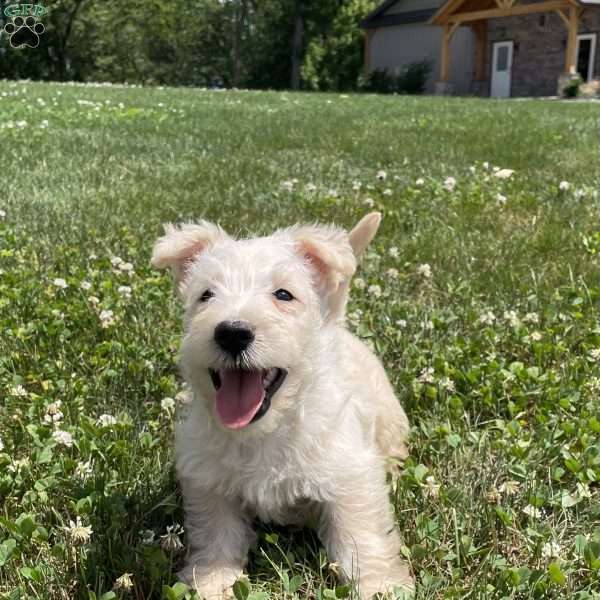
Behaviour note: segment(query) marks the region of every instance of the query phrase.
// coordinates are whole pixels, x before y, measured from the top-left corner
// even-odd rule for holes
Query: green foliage
[[[526,100],[520,103],[428,97],[248,92],[0,82],[3,181],[0,228],[0,597],[63,600],[195,598],[175,577],[184,557],[181,500],[173,471],[173,423],[185,411],[177,359],[181,331],[180,310],[168,275],[151,270],[148,259],[162,222],[209,218],[235,233],[265,232],[299,221],[335,222],[348,228],[369,210],[383,211],[382,229],[362,262],[348,306],[348,326],[376,349],[412,422],[411,456],[390,481],[393,505],[404,540],[403,552],[417,575],[417,598],[537,598],[597,600],[600,590],[600,411],[597,397],[600,390],[600,174],[589,162],[600,150],[596,106]],[[259,526],[258,544],[250,552],[247,575],[235,585],[236,600],[356,599],[355,590],[337,579],[336,570],[312,530]]]
[[[361,89],[367,91],[387,94],[391,93],[406,94],[422,94],[425,90],[427,80],[431,71],[432,66],[430,61],[419,61],[406,65],[398,75],[391,74],[389,71],[379,69],[371,71],[364,81],[361,84]]]
[[[583,79],[579,74],[575,74],[570,76],[566,84],[563,86],[562,91],[563,95],[567,98],[574,98],[579,96],[581,86],[583,83]]]
[[[358,26],[359,21],[372,10],[377,4],[376,0],[350,0],[341,4],[332,19],[323,19],[320,26],[308,42],[302,70],[302,75],[306,89],[319,90],[351,90],[357,88],[357,80],[363,68],[363,45],[364,33]]]
[[[290,86],[291,44],[294,28],[294,17],[297,0],[266,0],[259,2],[248,0],[174,0],[167,2],[159,0],[133,0],[126,2],[91,0],[55,0],[48,3],[49,13],[42,18],[46,28],[35,51],[9,49],[0,55],[0,76],[9,78],[49,79],[196,86],[218,85],[243,87],[280,89]],[[302,0],[301,5],[304,27],[301,51],[303,65],[304,87],[311,89],[354,89],[362,66],[362,33],[357,24],[375,5],[375,0],[351,0],[347,2]]]

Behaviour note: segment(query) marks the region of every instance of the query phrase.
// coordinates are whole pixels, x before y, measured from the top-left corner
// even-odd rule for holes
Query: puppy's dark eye
[[[284,301],[292,301],[294,298],[292,294],[288,291],[284,289],[278,289],[278,290],[274,292],[274,296],[279,300]]]
[[[203,303],[209,300],[210,298],[214,297],[214,293],[209,289],[208,289],[199,297],[199,302]]]

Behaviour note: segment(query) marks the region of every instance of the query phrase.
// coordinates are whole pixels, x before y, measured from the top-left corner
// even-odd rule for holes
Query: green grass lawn
[[[149,255],[162,222],[210,218],[234,233],[264,232],[299,221],[330,221],[349,227],[372,208],[384,212],[383,226],[357,276],[349,309],[349,326],[377,349],[413,424],[410,457],[392,488],[397,518],[418,583],[418,598],[600,598],[600,267],[600,125],[598,105],[540,101],[500,102],[482,100],[71,86],[0,82],[0,131],[2,178],[0,230],[0,599],[183,598],[174,574],[183,557],[178,542],[183,515],[172,463],[173,401],[183,386],[177,367],[181,315],[167,276],[149,269]],[[311,531],[261,527],[260,542],[251,553],[247,579],[236,588],[238,600],[350,597]],[[494,168],[515,170],[511,177],[498,177]],[[120,578],[129,572],[133,588]]]

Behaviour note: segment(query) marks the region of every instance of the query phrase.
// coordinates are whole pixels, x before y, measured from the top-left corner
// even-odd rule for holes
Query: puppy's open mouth
[[[287,370],[280,368],[251,370],[233,369],[208,370],[216,391],[216,412],[222,424],[226,427],[232,429],[240,429],[264,416],[270,408],[271,399],[281,386],[287,374]]]

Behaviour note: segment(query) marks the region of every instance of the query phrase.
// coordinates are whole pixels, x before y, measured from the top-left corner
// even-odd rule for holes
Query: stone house
[[[445,0],[388,0],[364,18],[360,25],[365,31],[365,70],[383,69],[395,73],[409,63],[425,59],[432,63],[432,73],[427,85],[428,92],[467,94],[498,97],[539,96],[555,95],[566,80],[578,72],[586,82],[600,77],[600,51],[597,47],[600,34],[600,0]]]

